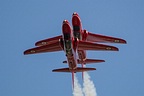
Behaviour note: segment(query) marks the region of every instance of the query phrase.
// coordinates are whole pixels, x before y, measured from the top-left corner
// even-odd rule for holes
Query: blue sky
[[[24,56],[23,51],[32,47],[34,47],[34,43],[39,40],[55,36],[61,34],[61,26],[63,20],[66,19],[71,23],[71,17],[73,12],[78,12],[81,18],[83,24],[83,28],[91,32],[101,34],[122,38],[126,40],[128,44],[124,45],[116,44],[110,44],[119,48],[121,51],[117,52],[87,51],[87,58],[94,58],[103,59],[107,61],[104,63],[88,65],[88,67],[92,67],[97,68],[97,70],[89,73],[97,89],[98,96],[143,96],[144,94],[144,52],[144,43],[143,45],[144,37],[144,0],[1,0],[0,3],[0,45],[1,43],[0,50],[0,96],[59,96],[72,96],[71,74],[67,73],[53,73],[50,71],[56,68],[66,67],[67,65],[62,64],[62,61],[66,59],[64,52],[58,52],[41,54]],[[78,73],[79,82],[82,84],[81,75],[82,74]]]

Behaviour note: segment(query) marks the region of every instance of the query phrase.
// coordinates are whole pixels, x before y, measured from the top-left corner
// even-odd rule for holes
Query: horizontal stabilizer
[[[83,64],[84,62],[84,64],[97,63],[105,62],[105,60],[93,59],[87,59],[84,61],[80,61],[82,60],[77,59],[78,64]],[[63,61],[63,63],[67,63],[67,61]]]
[[[105,62],[105,60],[92,59],[86,59],[85,62],[86,64],[93,63],[98,63]],[[77,63],[81,64],[83,63],[79,60],[79,62]]]
[[[77,67],[77,68],[72,70],[72,69],[67,68],[63,68],[51,70],[54,72],[80,72],[89,71],[96,70],[96,68],[87,68]]]

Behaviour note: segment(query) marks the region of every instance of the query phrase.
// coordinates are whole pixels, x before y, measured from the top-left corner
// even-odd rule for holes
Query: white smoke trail
[[[83,96],[82,88],[81,87],[78,81],[76,74],[74,74],[74,84],[73,88],[74,86],[73,91],[73,96]]]
[[[82,73],[84,74],[84,81],[83,85],[84,89],[83,87],[83,91],[85,95],[86,96],[97,96],[96,89],[94,85],[93,81],[90,80],[90,77],[88,73],[86,72]]]

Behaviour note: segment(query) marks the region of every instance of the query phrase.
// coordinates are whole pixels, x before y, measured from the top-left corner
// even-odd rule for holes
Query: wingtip
[[[36,41],[35,46],[39,46],[39,42],[37,42]]]
[[[105,60],[101,60],[101,62],[105,62]]]
[[[26,55],[24,51],[23,54],[24,55]]]
[[[119,51],[119,48],[115,47],[114,50],[115,51]]]
[[[118,51],[119,51],[119,48],[112,46],[110,49],[108,46],[107,50]]]
[[[23,55],[27,55],[26,50],[25,52],[24,50]]]
[[[106,47],[106,50],[111,51],[119,51],[119,49],[118,48],[113,46],[108,46],[110,47]]]
[[[127,44],[127,42],[128,41],[124,40],[124,44]]]
[[[121,43],[126,44],[127,44],[127,41],[123,39],[122,38]]]
[[[27,55],[36,53],[36,51],[31,49],[30,49],[27,50],[22,53],[25,55]]]
[[[35,46],[41,46],[43,44],[41,42],[37,42],[36,41]]]
[[[29,53],[29,51],[27,50],[23,52],[24,55],[28,55]]]

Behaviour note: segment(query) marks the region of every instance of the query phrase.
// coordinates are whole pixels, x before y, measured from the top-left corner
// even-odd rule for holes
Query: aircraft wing
[[[126,41],[124,39],[118,38],[107,36],[96,34],[95,34],[88,32],[87,36],[86,40],[87,38],[87,41],[97,42],[110,43],[121,43],[126,44]]]
[[[63,50],[62,46],[61,46],[59,41],[49,44],[37,47],[29,49],[25,51],[24,50],[24,55],[33,54],[41,53],[50,52],[60,51]]]
[[[50,38],[39,41],[34,44],[37,46],[41,46],[49,44],[54,42],[59,41],[60,38],[62,38],[62,35],[58,35],[60,36],[57,36]]]
[[[78,50],[91,50],[104,51],[118,51],[118,48],[116,47],[107,45],[94,43],[93,42],[79,41],[78,45],[77,49],[78,47]]]

